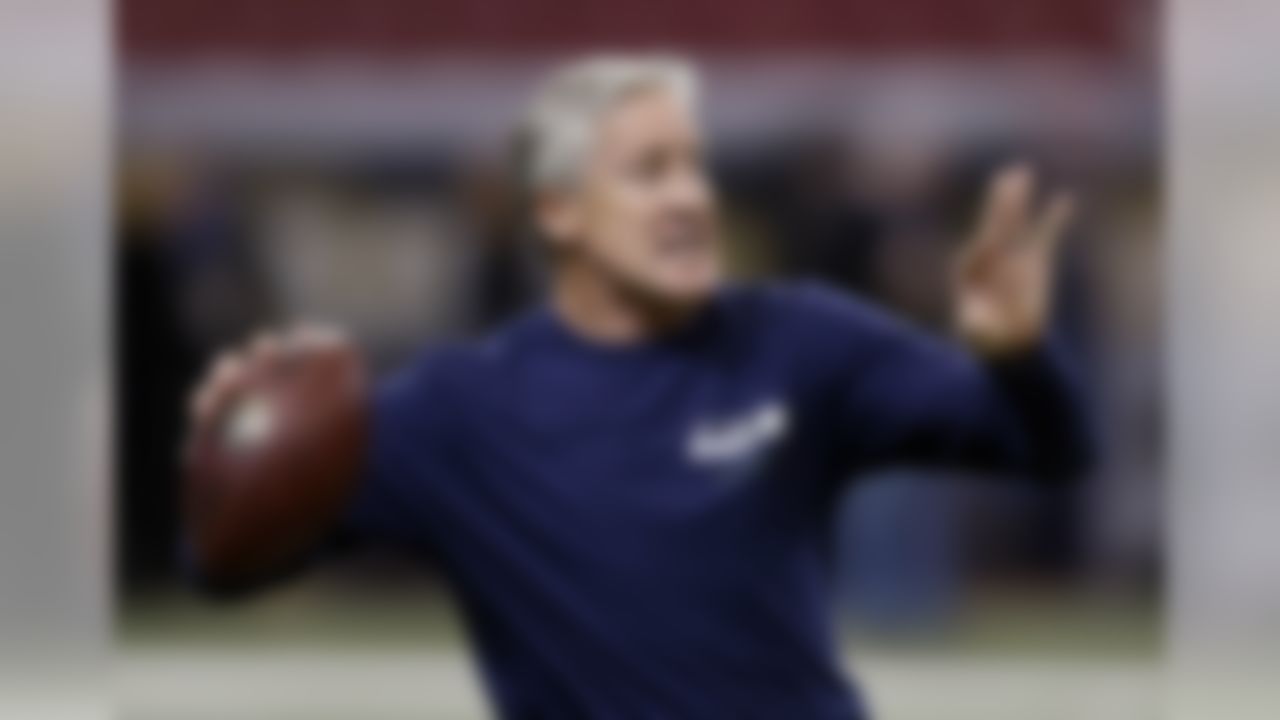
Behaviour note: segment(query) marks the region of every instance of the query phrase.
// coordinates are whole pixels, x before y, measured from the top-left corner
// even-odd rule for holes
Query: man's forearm
[[[1064,481],[1077,477],[1088,470],[1097,455],[1096,442],[1088,417],[1084,395],[1078,378],[1059,342],[1050,338],[1016,354],[987,361],[988,368],[1019,436],[1020,463],[1028,473],[1047,480]]]

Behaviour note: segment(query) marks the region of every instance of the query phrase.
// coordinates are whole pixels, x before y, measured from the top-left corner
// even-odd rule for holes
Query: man
[[[523,132],[522,170],[534,223],[552,258],[548,302],[476,344],[427,353],[376,391],[367,469],[344,529],[438,556],[463,602],[495,703],[506,718],[859,718],[865,711],[841,672],[828,613],[825,558],[832,504],[850,474],[888,463],[934,463],[1066,479],[1080,470],[1088,449],[1081,414],[1046,339],[1054,248],[1071,211],[1063,195],[1033,214],[1031,174],[1022,167],[998,175],[979,226],[956,265],[956,327],[971,353],[930,339],[850,297],[812,284],[733,288],[724,281],[714,193],[703,162],[692,71],[678,61],[640,57],[588,59],[556,73],[536,98]],[[272,364],[287,335],[225,360],[195,401],[198,423],[250,368]]]

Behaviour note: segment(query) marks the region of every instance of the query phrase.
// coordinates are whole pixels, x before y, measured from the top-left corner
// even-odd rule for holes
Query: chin
[[[723,275],[719,267],[681,268],[679,272],[671,273],[651,285],[651,294],[658,301],[672,306],[693,307],[711,300],[723,284]]]

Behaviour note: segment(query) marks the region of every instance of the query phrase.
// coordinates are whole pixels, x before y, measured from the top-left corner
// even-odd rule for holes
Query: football
[[[219,410],[194,422],[188,440],[183,494],[187,547],[198,576],[214,585],[234,583],[267,575],[303,555],[332,532],[358,481],[369,435],[368,383],[362,357],[349,341],[337,336],[320,341],[292,339],[268,355],[245,353],[234,387],[222,389]]]

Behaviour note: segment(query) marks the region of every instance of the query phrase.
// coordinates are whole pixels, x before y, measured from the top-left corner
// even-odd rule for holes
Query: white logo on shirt
[[[790,422],[790,416],[787,406],[778,400],[770,400],[734,417],[710,422],[701,422],[694,427],[687,444],[687,451],[691,460],[698,463],[723,463],[738,462],[752,458],[767,445],[786,435]]]

